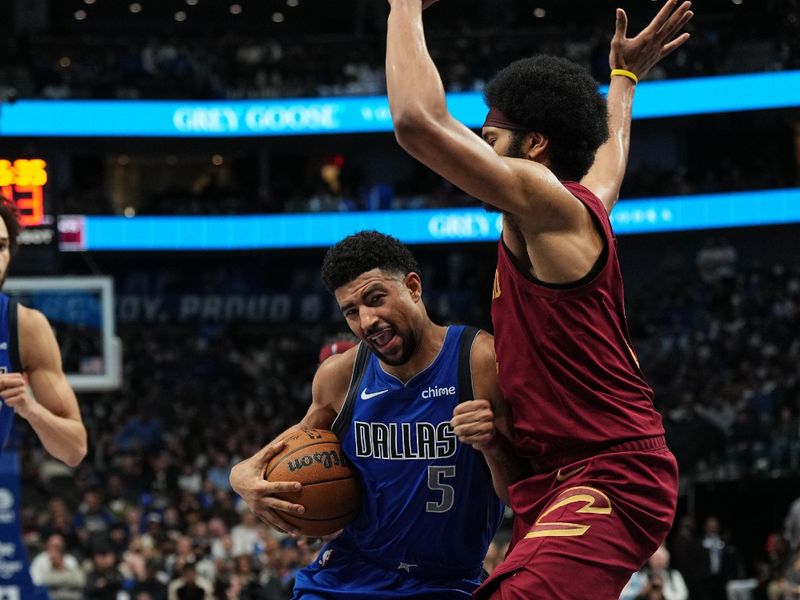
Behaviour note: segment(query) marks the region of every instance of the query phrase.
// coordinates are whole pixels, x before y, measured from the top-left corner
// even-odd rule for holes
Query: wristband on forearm
[[[637,76],[632,72],[627,70],[621,69],[612,69],[610,77],[619,76],[623,76],[628,78],[632,80],[634,84],[638,84],[639,80]]]

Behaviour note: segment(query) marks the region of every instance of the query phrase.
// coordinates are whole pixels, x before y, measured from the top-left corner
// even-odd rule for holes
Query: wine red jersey
[[[500,386],[513,411],[517,450],[535,462],[547,463],[560,457],[598,450],[624,441],[664,434],[661,417],[652,404],[653,393],[640,368],[631,344],[625,316],[623,283],[617,253],[617,246],[608,215],[600,200],[588,189],[578,183],[564,183],[565,187],[587,207],[605,241],[606,247],[592,272],[574,285],[551,285],[538,281],[526,270],[522,270],[501,239],[493,294],[492,313]]]

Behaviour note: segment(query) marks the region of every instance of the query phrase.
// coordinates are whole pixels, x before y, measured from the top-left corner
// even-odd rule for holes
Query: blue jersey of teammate
[[[346,526],[342,534],[322,549],[317,560],[297,575],[294,597],[309,600],[319,598],[468,598],[480,582],[483,558],[502,518],[503,505],[494,493],[490,472],[481,454],[458,440],[449,423],[456,403],[473,399],[469,353],[478,330],[461,326],[450,326],[436,360],[406,383],[384,372],[377,357],[362,343],[359,348],[348,393],[344,404],[332,427],[342,442],[344,452],[362,478],[362,508],[355,520]]]
[[[0,373],[21,372],[21,366],[18,351],[17,303],[4,294],[0,294]],[[0,396],[0,452],[8,444],[12,429],[14,413],[13,409],[6,405]]]

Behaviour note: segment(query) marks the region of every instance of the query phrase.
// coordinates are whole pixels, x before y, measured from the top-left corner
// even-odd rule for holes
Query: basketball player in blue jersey
[[[359,345],[322,363],[313,381],[311,406],[299,426],[333,430],[341,440],[345,454],[359,473],[363,484],[361,513],[296,578],[295,599],[469,598],[480,582],[483,558],[500,522],[503,507],[494,490],[505,498],[507,486],[522,475],[508,443],[510,418],[498,390],[492,336],[473,328],[453,325],[444,327],[431,322],[423,302],[419,267],[408,249],[394,238],[375,232],[362,232],[344,239],[328,251],[321,271]],[[262,478],[265,465],[283,446],[280,438],[232,469],[231,484],[258,516],[280,530],[297,533],[281,514],[302,514],[303,507],[271,497],[274,493],[299,490],[299,482],[268,483]]]
[[[71,466],[77,466],[87,453],[87,434],[81,418],[77,399],[63,372],[60,351],[49,322],[41,312],[18,304],[4,294],[0,294],[0,453],[9,439],[15,415],[28,422],[47,451],[54,457]],[[0,288],[4,284],[11,258],[17,246],[17,239],[20,229],[16,207],[0,196]]]

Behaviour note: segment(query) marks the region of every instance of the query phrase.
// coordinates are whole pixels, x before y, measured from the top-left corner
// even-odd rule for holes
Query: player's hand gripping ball
[[[354,518],[360,509],[361,487],[356,473],[349,463],[335,434],[326,430],[308,428],[294,432],[283,439],[285,445],[282,451],[270,460],[264,472],[264,478],[271,482],[296,481],[302,484],[301,491],[277,493],[275,497],[304,506],[305,512],[301,515],[281,513],[281,518],[297,528],[302,536],[321,536],[330,534],[340,529]]]

